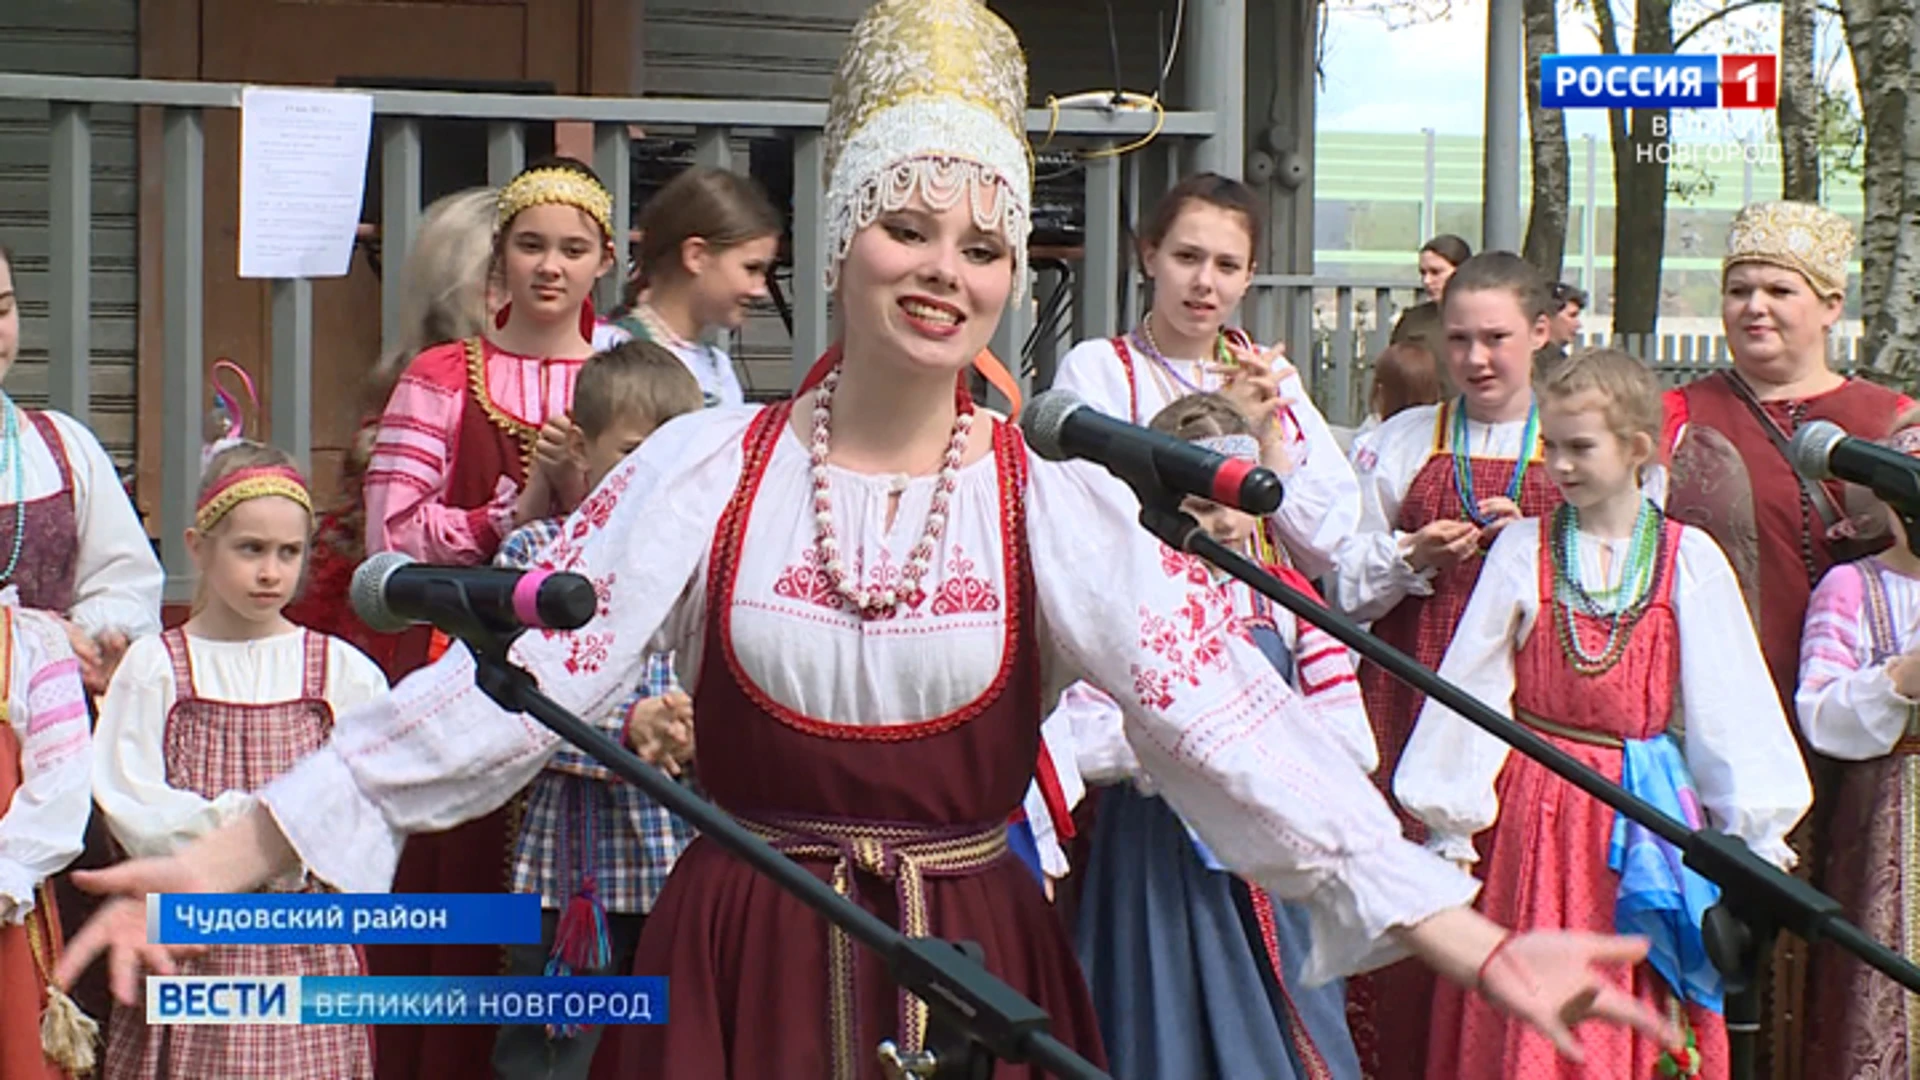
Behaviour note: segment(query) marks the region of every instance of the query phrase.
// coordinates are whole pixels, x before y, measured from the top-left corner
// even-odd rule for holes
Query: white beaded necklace
[[[916,607],[926,595],[921,583],[929,567],[936,542],[944,531],[950,497],[955,488],[973,418],[972,401],[962,398],[955,417],[953,433],[934,487],[924,533],[911,550],[901,574],[900,588],[886,587],[871,590],[848,585],[845,564],[841,557],[833,517],[828,464],[832,398],[841,375],[838,366],[824,377],[813,395],[810,458],[817,551],[830,587],[853,606],[864,619],[883,618],[893,613],[902,602]]]

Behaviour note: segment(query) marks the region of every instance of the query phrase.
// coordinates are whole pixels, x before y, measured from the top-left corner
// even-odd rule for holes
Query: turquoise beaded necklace
[[[1456,495],[1471,520],[1483,527],[1491,524],[1495,519],[1481,513],[1475,493],[1470,453],[1470,442],[1465,396],[1454,402],[1451,418],[1450,447],[1453,460]],[[1506,498],[1518,506],[1524,477],[1534,453],[1538,439],[1538,410],[1536,402],[1531,404],[1521,436],[1519,453],[1506,493]]]
[[[4,422],[0,424],[0,476],[10,472],[13,478],[14,522],[10,556],[3,572],[0,572],[0,583],[11,582],[22,556],[24,540],[25,510],[24,484],[25,472],[19,425],[19,410],[4,393],[0,393],[0,409],[5,410]]]
[[[1578,510],[1564,503],[1553,515],[1550,542],[1554,581],[1553,611],[1559,643],[1570,665],[1581,675],[1598,676],[1619,663],[1632,630],[1657,594],[1665,572],[1667,539],[1663,511],[1650,501],[1642,501],[1618,587],[1589,590],[1581,579],[1578,544]],[[1581,642],[1573,619],[1576,605],[1584,615],[1606,622],[1608,631],[1605,647],[1597,655],[1589,652]]]

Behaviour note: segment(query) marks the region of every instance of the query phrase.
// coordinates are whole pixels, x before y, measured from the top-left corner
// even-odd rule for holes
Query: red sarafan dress
[[[958,413],[974,417],[954,465],[930,476],[871,475],[820,463],[790,420],[792,406],[706,410],[665,425],[600,484],[541,558],[545,568],[587,576],[604,596],[599,617],[578,631],[527,633],[512,654],[565,709],[595,717],[631,692],[641,648],[670,649],[695,699],[700,776],[720,805],[858,903],[907,931],[981,943],[987,967],[1050,1012],[1056,1035],[1097,1061],[1101,1040],[1069,942],[1034,878],[1006,847],[1005,829],[1034,769],[1042,699],[1082,678],[1116,698],[1143,763],[1221,857],[1278,895],[1302,898],[1319,919],[1304,981],[1320,981],[1380,960],[1390,931],[1469,898],[1471,879],[1398,837],[1398,824],[1349,753],[1307,714],[1198,561],[1166,549],[1137,525],[1138,501],[1097,467],[1044,462],[960,392]],[[627,1076],[877,1078],[880,1041],[918,1042],[920,1019],[876,965],[768,879],[755,876],[704,837],[683,856],[647,923],[635,970],[670,979],[669,1022],[616,1032]],[[506,800],[541,768],[555,739],[542,725],[498,709],[475,684],[474,658],[459,648],[338,725],[332,744],[262,795],[304,863],[323,879],[352,890],[382,885],[407,832],[433,829]],[[850,591],[894,590],[894,603],[859,612],[832,582],[837,567]],[[801,396],[814,409],[810,430],[831,429],[826,393]],[[908,566],[925,567],[920,590],[899,590]],[[1038,1080],[1033,1067],[1007,1066],[1000,1076]]]
[[[101,712],[102,761],[96,781],[96,797],[122,845],[137,854],[154,854],[243,810],[245,798],[325,743],[334,723],[335,704],[356,705],[383,689],[384,680],[372,662],[345,644],[302,628],[256,642],[194,640],[178,627],[131,647]],[[357,1025],[147,1026],[144,1006],[116,1007],[104,1069],[109,1080],[150,1080],[157,1077],[279,1077],[307,1080],[372,1080],[373,1065],[370,1029]],[[187,975],[364,975],[359,950],[347,945],[216,946],[182,968]],[[297,696],[276,700],[244,700],[244,690],[258,698],[277,682],[297,686]],[[271,885],[277,890],[317,890],[311,879],[301,878]],[[297,681],[270,665],[297,663]],[[171,691],[172,705],[158,708]]]
[[[1439,672],[1469,694],[1515,717],[1584,765],[1621,784],[1627,743],[1676,735],[1710,825],[1737,835],[1764,857],[1787,863],[1786,833],[1809,805],[1810,791],[1727,562],[1706,534],[1666,519],[1644,608],[1637,619],[1599,617],[1557,599],[1551,517],[1512,523],[1500,534]],[[1609,864],[1617,815],[1611,808],[1434,702],[1424,708],[1395,780],[1404,805],[1430,827],[1436,848],[1462,858],[1477,853],[1484,886],[1475,906],[1493,921],[1519,931],[1566,929],[1615,934],[1621,877]],[[1580,1065],[1563,1058],[1545,1037],[1452,984],[1440,983],[1434,998],[1427,1080],[1592,1080],[1658,1076],[1659,1057],[1671,1049],[1621,1027],[1585,1025],[1578,1032],[1588,1060]],[[1728,1077],[1727,1030],[1721,1014],[1688,1003],[1684,1008],[1706,1078]],[[1664,978],[1645,962],[1612,972],[1616,985],[1670,1016],[1676,1004]],[[1604,567],[1620,575],[1630,543],[1578,536],[1582,583],[1592,593]],[[1562,635],[1578,634],[1579,667]]]
[[[499,350],[482,337],[435,346],[416,357],[403,374],[383,416],[365,481],[368,552],[398,550],[428,564],[486,565],[511,526],[513,506],[538,429],[548,418],[566,413],[583,360],[522,357]],[[452,829],[411,837],[391,890],[404,893],[496,893],[508,888],[520,805],[517,798],[501,809]],[[484,1073],[490,1069],[491,1042],[486,1029],[455,1025],[417,1026],[382,1025],[379,1030],[381,1080],[431,1080],[442,1075]],[[384,945],[367,950],[372,974],[387,976],[497,976],[505,969],[501,948],[483,945]],[[423,625],[400,635],[382,661],[395,680],[429,662],[436,649],[435,634]]]
[[[898,619],[909,634],[917,616],[1000,623],[1004,637],[999,668],[983,694],[924,721],[884,726],[849,726],[801,714],[769,697],[741,665],[731,630],[743,541],[773,444],[786,435],[786,409],[772,409],[748,433],[747,464],[711,552],[702,672],[695,691],[703,788],[721,805],[885,920],[914,934],[980,942],[995,973],[1049,1009],[1056,1036],[1098,1058],[1099,1030],[1067,937],[1033,878],[1007,847],[1004,822],[1023,797],[1038,750],[1039,650],[1035,647],[1031,569],[1023,540],[1024,457],[1012,427],[996,423],[993,467],[1002,472],[1002,507],[1009,540],[998,580],[957,574]],[[754,1061],[783,1076],[878,1076],[874,1047],[898,1031],[926,1031],[925,1007],[898,992],[878,955],[822,928],[819,916],[710,841],[700,840],[684,854],[648,923],[671,929],[644,935],[635,972],[672,971],[670,1024],[621,1032],[621,1074],[643,1076],[668,1061],[674,1076],[754,1075]],[[741,955],[756,956],[756,976],[778,990],[744,1013],[722,973]],[[825,611],[843,602],[803,562],[775,596]],[[817,1038],[825,1002],[829,1040]]]
[[[1395,532],[1410,534],[1437,520],[1470,520],[1462,498],[1452,441],[1455,413],[1463,407],[1458,399],[1405,410],[1379,427],[1356,457],[1365,507],[1362,542],[1343,550],[1334,592],[1336,604],[1359,618],[1374,617],[1371,631],[1427,668],[1438,666],[1485,561],[1478,555],[1429,577],[1422,593],[1408,587],[1415,574],[1398,551]],[[1425,1026],[1430,1012],[1435,975],[1421,964],[1407,961],[1351,979],[1348,988],[1349,1020],[1368,1080],[1420,1080],[1424,1075]],[[1560,495],[1539,463],[1537,446],[1521,448],[1525,423],[1472,424],[1467,424],[1473,499],[1508,494],[1522,458],[1528,461],[1515,500],[1524,516],[1541,515],[1560,503]],[[1381,761],[1373,779],[1390,800],[1393,774],[1425,697],[1372,662],[1361,661],[1358,674]],[[1402,811],[1401,820],[1410,838],[1424,837],[1424,826]]]

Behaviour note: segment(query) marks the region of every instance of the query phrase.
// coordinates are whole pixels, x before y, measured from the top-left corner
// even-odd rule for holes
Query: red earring
[[[511,302],[503,304],[494,317],[494,328],[503,330],[507,324],[510,316]]]
[[[590,343],[594,340],[597,319],[591,296],[583,301],[580,313],[579,330],[583,339]]]

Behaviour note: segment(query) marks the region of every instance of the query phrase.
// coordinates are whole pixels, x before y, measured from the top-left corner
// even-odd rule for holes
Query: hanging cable
[[[1143,93],[1121,89],[1121,60],[1117,23],[1111,0],[1105,0],[1114,88],[1110,90],[1091,90],[1060,96],[1049,95],[1046,100],[1049,116],[1049,127],[1038,146],[1029,148],[1029,163],[1037,169],[1037,152],[1049,147],[1058,130],[1061,110],[1084,109],[1104,111],[1110,114],[1152,111],[1154,118],[1151,128],[1144,136],[1123,146],[1076,151],[1074,156],[1081,161],[1117,157],[1139,150],[1153,142],[1165,127],[1165,108],[1159,91]],[[1158,86],[1164,86],[1178,52],[1180,35],[1183,29],[1185,0],[1178,0],[1173,41],[1159,67]]]

